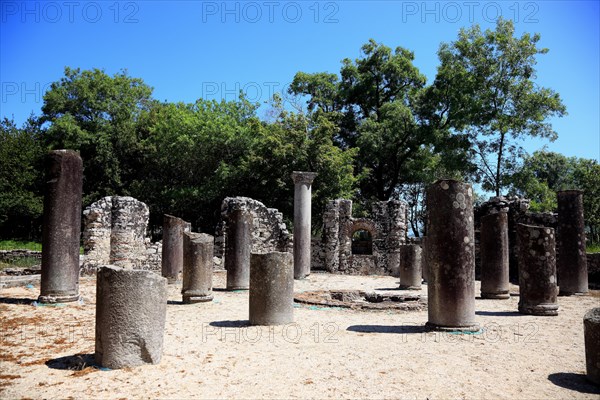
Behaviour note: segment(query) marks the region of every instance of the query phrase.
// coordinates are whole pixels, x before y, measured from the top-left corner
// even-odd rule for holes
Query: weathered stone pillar
[[[507,212],[500,212],[487,215],[481,218],[480,239],[481,269],[481,297],[487,299],[510,299],[509,284],[509,252],[508,229],[508,217]]]
[[[470,185],[452,180],[439,180],[427,188],[426,197],[428,216],[426,261],[428,268],[428,328],[441,330],[478,331],[479,327],[475,320],[475,281],[473,209],[472,205],[473,193]]]
[[[427,237],[423,236],[421,240],[422,254],[422,274],[423,282],[426,283],[428,282],[428,269],[426,261],[427,261],[427,255],[426,241]]]
[[[551,228],[521,224],[517,224],[517,235],[520,296],[518,309],[519,313],[544,316],[553,316],[558,315],[555,248],[554,230]]]
[[[586,361],[587,379],[595,384],[600,386],[600,308],[594,308],[588,311],[587,311],[584,317],[584,336]]]
[[[251,325],[279,325],[293,322],[293,283],[294,279],[293,258],[290,253],[278,252],[271,252],[262,254],[252,254],[251,261],[249,305],[249,320]]]
[[[190,231],[190,224],[180,218],[165,214],[163,221],[162,256],[162,276],[167,278],[169,284],[181,282],[181,276],[183,269],[183,234]]]
[[[422,251],[420,246],[415,244],[400,245],[400,289],[413,290],[421,290],[422,273],[421,269],[422,261]]]
[[[311,249],[311,185],[317,174],[313,172],[305,172],[293,171],[292,176],[295,185],[294,196],[294,234],[293,238],[294,254],[294,279],[302,279],[310,275]]]
[[[339,254],[340,250],[339,239],[340,225],[339,206],[340,200],[332,200],[329,201],[323,214],[323,227],[322,240],[325,258],[325,269],[329,272],[337,272],[339,269]]]
[[[82,160],[76,151],[69,150],[56,150],[50,152],[46,158],[46,168],[43,222],[41,289],[38,301],[42,303],[61,303],[79,300],[79,255],[81,222],[83,171]]]
[[[226,286],[227,290],[247,290],[249,287],[250,271],[250,260],[252,240],[252,229],[253,219],[251,213],[246,210],[235,210],[230,213],[226,229],[225,269],[227,270],[227,281]]]
[[[113,266],[104,266],[98,269],[97,278],[96,309],[95,362],[104,367],[114,369],[129,367],[145,364],[159,364],[162,354],[164,329],[166,316],[167,296],[167,280],[151,271],[126,269]]]
[[[567,190],[557,192],[558,214],[558,223],[557,234],[558,238],[557,249],[557,267],[559,291],[559,295],[568,295],[588,293],[588,276],[586,250],[585,229],[583,206],[583,192],[579,190]]]
[[[187,304],[210,301],[213,299],[212,288],[214,241],[213,236],[201,233],[184,233],[184,247],[183,278],[182,291],[183,303]]]

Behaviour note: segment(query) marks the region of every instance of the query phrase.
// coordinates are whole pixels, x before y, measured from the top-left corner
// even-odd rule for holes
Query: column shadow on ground
[[[416,326],[412,325],[396,325],[392,326],[384,325],[352,325],[347,328],[346,331],[365,333],[382,333],[405,334],[416,334],[428,332],[427,328],[423,325]]]
[[[214,321],[209,323],[210,326],[216,327],[227,328],[246,327],[250,326],[250,324],[249,320],[225,320],[221,321]]]
[[[585,374],[575,373],[556,373],[548,375],[548,380],[556,385],[564,388],[582,393],[589,394],[600,394],[600,386],[595,385],[589,381],[587,379]]]
[[[476,315],[487,316],[522,316],[524,315],[516,311],[476,311],[475,313]]]
[[[0,297],[0,303],[3,304],[7,304],[26,305],[30,305],[34,302],[38,300],[37,299],[25,298],[16,298],[4,297]]]
[[[95,363],[95,358],[94,354],[79,353],[70,356],[66,356],[53,359],[46,361],[45,365],[52,369],[77,371],[82,370],[88,367],[98,367]]]

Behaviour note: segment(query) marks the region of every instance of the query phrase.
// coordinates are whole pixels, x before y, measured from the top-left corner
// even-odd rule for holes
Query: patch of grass
[[[41,251],[42,247],[41,243],[27,241],[6,240],[2,240],[0,243],[0,250],[24,250]]]
[[[600,243],[592,243],[586,246],[586,252],[589,253],[600,253]]]

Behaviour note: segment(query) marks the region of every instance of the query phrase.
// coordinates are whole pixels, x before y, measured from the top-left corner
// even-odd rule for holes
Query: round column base
[[[421,288],[422,287],[418,286],[400,285],[399,288],[401,290],[421,290]]]
[[[77,302],[81,298],[79,294],[72,295],[40,295],[37,301],[40,303],[52,304],[55,303],[60,303]]]
[[[477,323],[471,323],[459,326],[450,326],[440,325],[429,322],[428,321],[425,325],[426,328],[431,331],[455,332],[476,332],[480,331],[480,325]]]
[[[503,291],[501,292],[481,292],[481,298],[484,299],[509,299],[510,295],[509,291]]]
[[[558,304],[550,304],[528,305],[523,305],[519,304],[518,309],[519,313],[524,314],[540,316],[558,316],[558,308],[559,308]]]
[[[227,291],[244,290],[249,290],[249,286],[227,286],[226,289]]]
[[[208,295],[190,294],[183,294],[182,296],[183,300],[182,300],[184,304],[191,304],[204,302],[208,302],[212,301],[214,297],[213,296],[212,294]]]

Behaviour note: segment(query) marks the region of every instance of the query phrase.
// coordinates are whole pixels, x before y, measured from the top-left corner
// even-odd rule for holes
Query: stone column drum
[[[38,301],[42,303],[61,303],[79,300],[79,256],[82,201],[83,167],[82,160],[76,151],[68,150],[56,150],[50,152],[46,158],[45,194],[44,199],[43,220],[41,289]]]
[[[180,218],[165,214],[163,220],[162,258],[162,276],[167,278],[169,284],[173,284],[181,281],[181,276],[183,269],[183,234],[190,231],[190,224]]]
[[[509,284],[509,252],[508,229],[508,216],[507,212],[500,212],[487,215],[481,218],[480,250],[481,254],[481,297],[485,299],[510,299]]]
[[[167,280],[157,274],[150,271],[126,269],[113,266],[104,266],[98,269],[97,278],[95,346],[95,362],[104,367],[114,369],[137,366],[144,364],[156,364],[160,362],[162,353],[167,301]]]
[[[293,235],[294,259],[294,279],[302,279],[310,275],[311,258],[311,186],[313,181],[317,174],[313,172],[304,172],[294,171],[291,175],[295,185],[294,194],[294,231]]]
[[[585,313],[584,319],[584,331],[585,351],[586,361],[587,379],[600,387],[600,308],[594,308]]]
[[[554,316],[558,315],[556,269],[555,244],[554,229],[550,228],[523,224],[517,224],[517,235],[520,296],[518,308],[519,313],[543,316]]]
[[[271,252],[262,254],[252,254],[251,261],[249,305],[249,320],[251,325],[280,325],[293,322],[293,284],[294,280],[293,259],[291,253],[277,252]]]
[[[473,193],[470,185],[452,180],[439,180],[427,188],[426,197],[428,214],[427,227],[426,251],[428,274],[428,321],[426,325],[431,329],[458,331],[478,331],[479,327],[475,320],[475,275],[473,209],[472,205]]]
[[[182,295],[184,304],[212,301],[213,298],[212,289],[214,242],[214,237],[210,235],[201,233],[184,233],[184,254]]]
[[[400,289],[411,290],[421,290],[422,273],[421,269],[422,261],[422,251],[420,246],[415,244],[409,244],[400,246]]]
[[[559,291],[559,295],[565,295],[582,294],[588,292],[588,277],[585,232],[585,227],[583,207],[583,192],[579,190],[568,190],[557,192],[558,213],[558,219],[557,234],[558,238],[557,249],[557,267]]]
[[[246,210],[235,210],[230,213],[227,223],[226,232],[225,267],[227,274],[226,290],[248,290],[250,278],[250,260],[252,240],[252,231],[253,219],[250,212]]]

